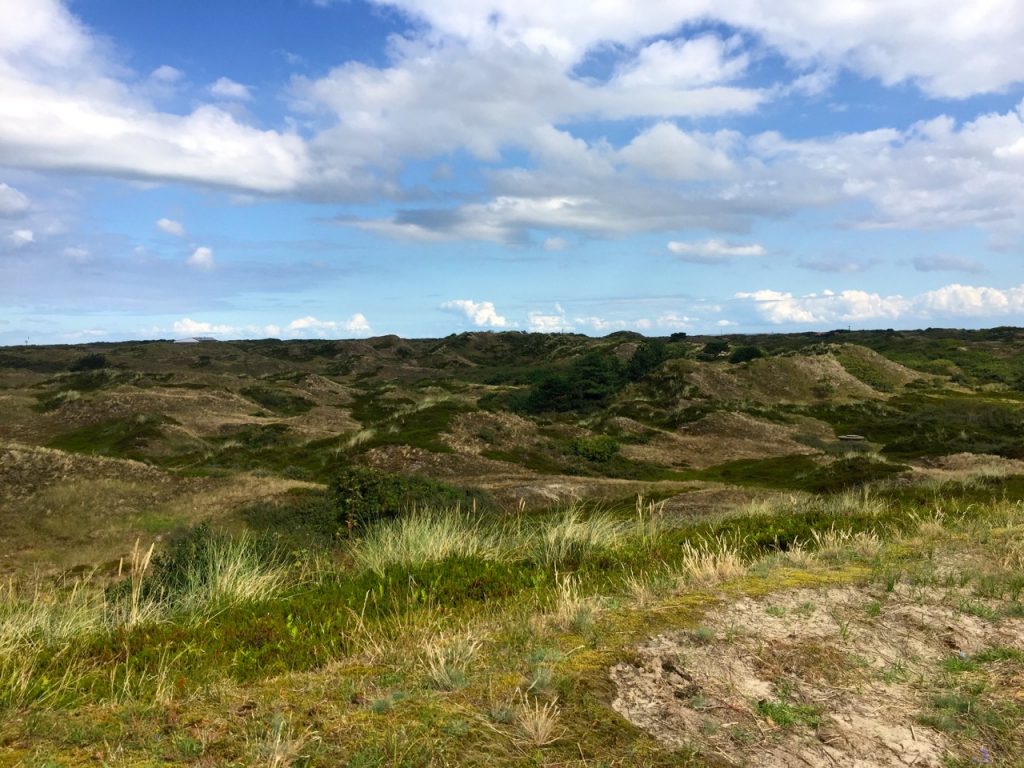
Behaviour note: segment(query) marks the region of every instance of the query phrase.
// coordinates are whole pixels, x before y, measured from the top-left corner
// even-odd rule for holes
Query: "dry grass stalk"
[[[683,552],[681,571],[684,578],[697,583],[713,583],[727,580],[744,575],[747,569],[745,562],[736,546],[723,537],[717,537],[713,539],[700,539],[697,543],[685,542],[682,548]]]
[[[473,638],[469,631],[455,636],[436,636],[427,641],[423,646],[425,666],[431,679],[437,687],[447,691],[465,686],[470,665],[482,645],[481,641]]]
[[[524,695],[516,712],[516,722],[526,742],[535,747],[542,747],[553,743],[559,739],[565,730],[559,726],[561,711],[557,704],[557,699],[542,705],[536,698],[532,702]]]

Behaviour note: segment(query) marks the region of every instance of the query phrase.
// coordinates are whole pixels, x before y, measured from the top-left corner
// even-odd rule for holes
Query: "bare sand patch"
[[[955,655],[966,657],[993,646],[1024,648],[1024,620],[1005,619],[997,623],[956,611],[949,592],[898,587],[894,593],[851,587],[825,590],[799,590],[773,595],[763,600],[741,599],[710,614],[701,630],[662,634],[637,648],[634,659],[615,666],[610,673],[618,691],[612,707],[630,721],[672,748],[694,747],[732,764],[781,768],[800,765],[875,768],[894,766],[941,766],[951,750],[947,735],[917,722],[927,700],[922,681],[935,676],[940,662]]]

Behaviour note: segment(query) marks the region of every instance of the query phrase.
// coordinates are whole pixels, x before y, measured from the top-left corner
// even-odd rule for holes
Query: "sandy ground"
[[[618,691],[613,707],[629,720],[671,747],[693,746],[720,757],[726,764],[787,768],[794,766],[835,766],[843,768],[871,768],[944,765],[949,746],[945,735],[917,722],[916,717],[928,703],[919,681],[934,677],[941,662],[954,654],[965,658],[985,648],[999,646],[1024,649],[1024,619],[1004,619],[996,623],[955,611],[956,596],[939,590],[899,587],[892,593],[851,587],[825,590],[795,590],[762,600],[742,599],[711,614],[702,630],[659,635],[636,649],[635,659],[612,668],[611,675]],[[767,705],[779,702],[813,711],[820,722],[816,729],[804,721],[783,727],[765,715]]]

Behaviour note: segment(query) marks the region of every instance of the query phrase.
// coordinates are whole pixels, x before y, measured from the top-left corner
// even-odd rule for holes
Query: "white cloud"
[[[287,325],[287,330],[304,336],[311,333],[320,337],[324,337],[329,333],[341,331],[361,336],[372,333],[372,328],[364,314],[356,312],[346,321],[321,320],[311,315],[293,320]],[[270,335],[280,335],[279,327],[276,332]]]
[[[90,251],[84,247],[66,247],[63,252],[64,256],[76,262],[83,263],[89,261],[91,256]]]
[[[800,296],[768,289],[737,293],[736,298],[752,302],[759,316],[775,324],[817,325],[843,322],[860,322],[873,320],[967,318],[985,319],[1009,315],[1018,316],[1024,314],[1024,285],[1006,289],[953,284],[911,297],[898,295],[884,296],[859,290],[827,291]]]
[[[265,335],[269,338],[279,338],[281,335],[281,329],[279,325],[269,324],[264,326],[264,331]]]
[[[222,98],[246,101],[252,98],[249,87],[225,77],[222,77],[210,85],[209,90],[212,95]]]
[[[725,40],[709,34],[690,39],[659,40],[641,49],[615,76],[616,83],[627,88],[663,87],[684,88],[730,82],[743,74],[749,63],[749,57],[745,54],[732,54],[743,44],[739,39]]]
[[[641,133],[620,151],[619,155],[628,165],[641,170],[656,178],[681,181],[724,178],[732,173],[734,166],[728,155],[728,150],[736,141],[738,134],[724,131],[715,135],[687,134],[671,123],[661,122]]]
[[[530,311],[528,314],[528,325],[531,332],[549,333],[570,332],[574,330],[574,326],[568,322],[564,310],[560,305],[556,305],[555,309],[555,313],[551,314],[540,311]]]
[[[7,240],[10,245],[15,248],[20,248],[24,246],[35,242],[34,232],[29,229],[14,229],[7,236]]]
[[[12,217],[25,213],[30,207],[30,202],[27,196],[26,196],[18,190],[4,183],[0,183],[0,217]]]
[[[211,270],[215,266],[212,248],[200,246],[196,248],[186,261],[188,265],[201,270]]]
[[[318,331],[335,330],[339,325],[334,321],[322,321],[311,315],[292,320],[287,327],[289,331],[302,331],[309,330]]]
[[[479,302],[467,299],[445,301],[441,306],[442,309],[453,311],[463,314],[478,327],[490,327],[501,328],[510,326],[508,320],[497,313],[494,303],[490,301],[483,301]]]
[[[655,323],[660,327],[673,330],[691,329],[696,321],[696,319],[672,311],[660,314]]]
[[[174,332],[187,336],[196,335],[222,335],[234,333],[239,329],[237,327],[225,324],[215,324],[207,322],[196,321],[186,317],[174,322],[172,327]]]
[[[146,87],[137,88],[122,78],[125,74],[119,65],[108,60],[106,43],[97,43],[88,30],[57,0],[34,0],[30,3],[0,2],[0,122],[0,164],[119,176],[138,180],[183,181],[269,193],[294,191],[309,172],[309,160],[304,142],[297,134],[260,130],[241,123],[225,110],[202,104],[188,116],[156,111],[144,97]],[[149,82],[168,87],[177,79],[169,69],[159,68]]]
[[[154,223],[159,230],[167,234],[178,237],[183,237],[185,234],[184,226],[178,221],[165,218],[161,218]]]
[[[398,7],[428,22],[434,30],[466,40],[475,47],[512,43],[574,63],[598,45],[613,43],[631,47],[646,39],[699,23],[721,22],[752,33],[799,66],[841,66],[889,84],[911,81],[931,95],[959,98],[976,93],[999,91],[1020,80],[1019,40],[1024,38],[1024,11],[1015,0],[976,0],[968,5],[954,0],[903,0],[889,3],[859,2],[855,4],[809,3],[798,0],[755,0],[727,3],[710,0],[660,0],[638,3],[627,0],[610,0],[597,6],[587,0],[564,0],[558,3],[532,0],[376,0],[381,4]]]
[[[183,79],[184,74],[181,70],[166,64],[158,67],[151,72],[149,76],[151,80],[166,84],[173,84],[178,82]]]
[[[366,317],[361,313],[355,313],[348,320],[343,323],[343,329],[348,332],[362,335],[366,335],[372,333],[372,328]]]
[[[737,244],[717,239],[710,239],[705,241],[695,242],[670,241],[667,245],[668,250],[684,261],[707,264],[714,264],[726,262],[735,258],[750,257],[759,257],[766,254],[765,248],[759,244]]]
[[[559,237],[550,237],[544,240],[543,246],[544,250],[551,252],[556,252],[563,251],[569,248],[570,244],[565,238]]]

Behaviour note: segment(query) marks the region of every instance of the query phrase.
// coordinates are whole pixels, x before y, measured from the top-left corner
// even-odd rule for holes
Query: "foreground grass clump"
[[[454,558],[475,558],[500,562],[513,559],[517,548],[517,542],[502,536],[500,530],[491,528],[478,519],[456,509],[436,513],[418,512],[396,520],[379,523],[368,530],[365,536],[354,545],[352,551],[354,560],[362,567],[381,575],[391,566],[413,567]]]
[[[104,592],[81,585],[29,594],[8,587],[1,612],[0,682],[5,683],[0,746],[18,744],[61,763],[76,743],[111,743],[140,763],[158,754],[173,762],[335,765],[590,765],[601,759],[653,766],[701,764],[686,753],[664,749],[612,712],[607,670],[639,639],[672,628],[699,628],[701,612],[727,594],[751,594],[893,574],[895,588],[934,563],[944,546],[984,547],[992,568],[964,577],[972,602],[1011,601],[993,613],[1009,622],[1018,588],[1005,568],[1019,563],[1022,509],[1011,501],[959,504],[943,498],[944,514],[934,515],[936,496],[925,505],[887,497],[881,490],[775,503],[699,521],[669,520],[645,503],[633,514],[581,506],[496,520],[458,510],[422,512],[376,523],[335,550],[335,561],[291,563],[262,540],[197,529],[147,558],[144,547],[125,566],[125,582]],[[789,733],[820,727],[816,712],[781,696],[750,704],[753,715]],[[77,737],[61,719],[78,710],[101,722],[134,722],[131,729]],[[953,735],[995,733],[966,721]],[[855,639],[859,625],[845,617],[838,629]],[[1012,738],[998,742],[1002,755],[1017,748]],[[990,663],[1005,667],[1017,662],[1006,654]],[[978,655],[974,667],[985,670],[989,657]],[[20,722],[47,723],[28,733]],[[1000,716],[1012,723],[1017,715],[1009,709]]]

